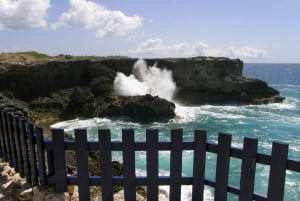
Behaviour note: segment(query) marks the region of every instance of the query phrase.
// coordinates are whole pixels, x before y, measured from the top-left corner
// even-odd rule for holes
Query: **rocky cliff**
[[[113,116],[125,115],[142,120],[157,120],[173,118],[175,106],[174,104],[158,97],[147,96],[121,97],[113,92],[113,82],[117,72],[122,72],[127,75],[131,74],[133,65],[137,59],[125,58],[115,59],[54,61],[34,63],[26,65],[22,64],[0,64],[0,99],[1,107],[12,108],[34,119],[68,119],[77,117]],[[233,60],[225,58],[195,57],[197,58],[171,59],[150,59],[146,60],[149,65],[157,64],[157,67],[171,70],[178,89],[174,100],[183,104],[193,105],[206,104],[255,104],[271,102],[279,102],[283,100],[275,89],[268,87],[267,83],[260,80],[242,77],[243,62],[239,60]]]
[[[92,62],[89,60],[80,60],[78,61],[54,61],[28,65],[12,64],[2,64],[0,68],[0,102],[1,106],[11,111],[18,112],[21,116],[25,116],[30,118],[39,124],[48,124],[53,122],[81,117],[118,116],[128,116],[141,121],[163,121],[175,117],[175,104],[161,98],[148,95],[143,96],[123,97],[116,95],[113,90],[113,82],[117,71],[104,65],[100,62]]]
[[[243,68],[243,62],[238,59],[219,58],[207,57],[195,57],[193,58],[181,58],[159,59],[146,59],[147,63],[151,66],[155,65],[160,68],[166,68],[172,71],[174,79],[178,88],[177,92],[174,98],[177,102],[188,105],[215,104],[259,104],[273,102],[281,102],[284,98],[280,96],[278,91],[268,86],[266,82],[256,79],[244,77],[242,74]],[[100,63],[116,71],[129,75],[132,71],[132,67],[136,59],[107,59]]]

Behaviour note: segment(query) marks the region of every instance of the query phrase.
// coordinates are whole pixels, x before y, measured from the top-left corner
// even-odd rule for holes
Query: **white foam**
[[[64,131],[66,131],[83,128],[88,128],[93,127],[100,124],[107,124],[112,123],[112,120],[107,118],[92,118],[90,119],[76,119],[60,122],[59,122],[55,124],[51,125],[51,128],[61,128],[66,130]]]
[[[195,121],[197,117],[200,112],[200,107],[194,107],[184,106],[177,104],[176,105],[175,112],[177,116],[176,118],[171,120],[170,122],[173,123],[185,123]]]
[[[115,92],[119,95],[124,96],[130,96],[150,94],[154,96],[158,96],[171,101],[176,91],[176,84],[173,79],[172,71],[165,69],[159,69],[156,65],[148,67],[145,61],[140,59],[134,64],[131,76],[127,76],[122,73],[118,72],[115,78],[113,87]]]
[[[181,188],[181,201],[187,201],[191,200],[192,196],[192,186],[188,185],[182,185]],[[167,186],[159,186],[159,199],[160,201],[165,200],[169,200],[169,186],[165,185]],[[213,195],[210,189],[206,188],[204,188],[204,200],[207,201],[212,201],[213,199]],[[136,169],[135,173],[137,177],[138,176],[146,176],[147,174],[145,170],[141,169]],[[170,176],[170,172],[168,171],[164,171],[160,170],[159,173],[160,176]]]
[[[248,108],[252,109],[254,108],[265,109],[280,110],[285,109],[289,110],[293,110],[297,109],[297,103],[299,103],[299,100],[295,98],[289,97],[287,97],[283,102],[279,103],[273,103],[258,105],[250,105],[245,107]]]
[[[192,198],[192,186],[182,185],[181,188],[181,201],[190,201]],[[207,188],[204,188],[204,194],[203,196],[205,201],[213,201],[214,199],[214,198],[213,194],[211,190]],[[169,195],[169,187],[167,186],[163,186],[159,187],[161,188],[168,193],[166,194]]]
[[[284,109],[293,110],[297,109],[297,103],[300,101],[295,98],[288,98],[286,99],[281,103],[273,103],[269,104],[269,107],[272,109]]]
[[[113,86],[116,93],[121,96],[129,96],[144,95],[148,93],[149,93],[150,90],[146,83],[140,81],[136,79],[137,78],[133,75],[127,76],[125,74],[118,72],[114,81],[114,85]]]

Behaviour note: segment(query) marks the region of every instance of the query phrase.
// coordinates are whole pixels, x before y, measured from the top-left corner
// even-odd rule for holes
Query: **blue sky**
[[[52,55],[62,54],[79,55],[124,55],[134,57],[178,57],[201,56],[224,56],[232,58],[239,58],[247,62],[295,62],[300,63],[300,0],[205,0],[192,0],[188,1],[174,0],[163,1],[155,0],[150,1],[132,0],[51,0],[0,0],[0,52],[10,52],[36,50]]]

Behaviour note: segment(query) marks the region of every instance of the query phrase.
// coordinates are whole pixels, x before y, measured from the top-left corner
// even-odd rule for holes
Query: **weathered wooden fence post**
[[[149,130],[149,128],[146,132],[146,141],[147,167],[147,200],[151,201],[155,201],[158,199],[159,193],[158,195],[159,189],[159,183],[158,174],[159,174],[158,170],[159,166],[158,161],[159,163],[158,152],[159,147],[158,140],[158,130]]]
[[[7,112],[5,111],[1,111],[2,123],[3,131],[3,135],[5,147],[5,151],[6,161],[8,161],[11,166],[12,164],[12,158],[10,146],[10,142],[9,137],[7,123]]]
[[[175,201],[180,201],[181,197],[181,185],[182,165],[182,148],[183,130],[181,129],[173,129],[175,130],[171,130],[171,144],[170,173],[170,200]]]
[[[2,111],[4,110],[0,109],[0,155],[1,159],[3,156],[6,161],[7,159],[7,157],[5,147],[4,133],[2,119]]]
[[[192,200],[198,200],[203,201],[204,191],[205,169],[206,153],[206,145],[207,135],[206,131],[199,130],[195,130],[194,135],[194,150],[193,171],[193,183],[192,196]]]
[[[279,201],[283,200],[284,194],[284,189],[286,172],[287,164],[288,149],[288,145],[286,144],[278,143],[274,142],[272,145],[272,151],[270,168],[270,172],[268,190],[268,194],[267,192],[268,197],[267,201]]]
[[[75,137],[76,157],[77,170],[78,178],[79,200],[90,200],[89,179],[88,152],[87,139],[87,135],[86,130],[79,129],[75,129]]]
[[[124,190],[125,200],[136,200],[136,196],[135,167],[135,157],[134,136],[134,130],[132,129],[124,129],[126,130],[122,130],[122,145],[123,155],[124,175]]]
[[[17,161],[16,159],[17,166],[17,170],[20,174],[21,177],[24,177],[24,160],[22,156],[20,133],[19,121],[19,117],[13,117],[13,126],[14,136],[16,148],[16,155]]]
[[[245,138],[244,139],[242,165],[241,172],[240,187],[240,191],[239,200],[242,201],[252,201],[253,199],[254,187],[254,183],[256,167],[256,157],[257,153],[258,141],[257,139]]]
[[[36,127],[36,146],[37,152],[38,166],[39,180],[41,185],[45,185],[47,184],[46,173],[45,156],[45,149],[44,144],[43,129],[40,127]],[[56,147],[55,150],[60,148]]]
[[[32,168],[30,164],[29,150],[28,137],[26,127],[26,121],[23,119],[22,118],[19,122],[20,133],[21,147],[21,151],[23,159],[24,167],[24,171],[25,177],[28,183],[32,184],[33,186],[32,181],[31,168]]]
[[[34,125],[30,122],[29,122],[26,124],[27,128],[27,136],[28,142],[29,156],[31,175],[32,185],[34,186],[39,184],[38,180],[38,176],[37,161],[36,153],[40,152],[37,150],[36,141],[36,136],[34,130]]]
[[[18,168],[17,169],[16,156],[16,147],[14,138],[13,133],[12,116],[12,114],[11,113],[7,113],[6,117],[7,121],[7,129],[8,133],[7,133],[10,145],[9,148],[10,146],[11,159],[10,164],[11,166],[16,168],[17,170]]]
[[[226,201],[227,199],[227,190],[229,173],[230,157],[231,139],[231,135],[221,133],[219,134],[218,143],[217,163],[216,172],[216,178],[215,197],[215,201]]]
[[[54,165],[56,177],[55,176],[56,191],[59,193],[66,192],[67,190],[67,182],[66,163],[65,151],[64,140],[64,130],[60,129],[53,129],[52,132],[53,147],[55,147],[54,150],[54,156],[55,160],[54,161]]]
[[[100,165],[101,171],[101,180],[102,198],[103,200],[112,201],[113,201],[113,183],[112,178],[113,174],[112,169],[112,158],[111,137],[110,130],[98,130],[98,137],[100,160],[100,164],[107,164],[105,165]]]

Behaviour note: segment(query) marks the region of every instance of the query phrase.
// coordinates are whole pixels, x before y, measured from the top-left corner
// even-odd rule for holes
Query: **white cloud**
[[[234,56],[244,58],[262,58],[266,56],[267,52],[265,50],[252,48],[253,47],[243,47],[238,49],[238,48],[233,47],[229,47],[227,50],[228,54]]]
[[[84,0],[69,0],[70,6],[69,10],[61,14],[58,21],[52,25],[53,30],[64,26],[79,27],[83,27],[87,29],[96,29],[96,36],[103,37],[113,35],[125,35],[143,25],[143,18],[136,16],[126,16],[123,12],[119,11],[115,11],[109,10],[100,4],[96,3],[92,1]]]
[[[47,27],[47,23],[46,21],[47,15],[47,11],[50,7],[50,0],[0,0],[0,30],[8,29],[15,30],[19,30],[26,29],[30,28]]]
[[[190,56],[195,54],[196,49],[191,46],[190,44],[186,43],[182,43],[178,44],[170,45],[169,46],[164,43],[162,39],[158,38],[154,38],[156,39],[150,39],[146,41],[139,45],[136,49],[132,50],[129,50],[129,53],[134,54],[147,55],[152,56],[176,56]]]
[[[130,53],[137,54],[164,54],[164,52],[166,48],[164,45],[162,40],[158,38],[156,39],[150,39],[145,42],[144,42],[138,46],[135,50],[130,50]]]
[[[181,57],[204,56],[225,57],[246,59],[261,58],[265,57],[267,53],[265,50],[248,47],[244,47],[240,48],[230,47],[226,49],[213,48],[209,47],[206,43],[201,42],[197,42],[192,44],[185,42],[182,43],[169,45],[165,44],[163,40],[159,38],[150,39],[142,43],[136,48],[128,51],[129,53],[134,55],[146,57]]]

